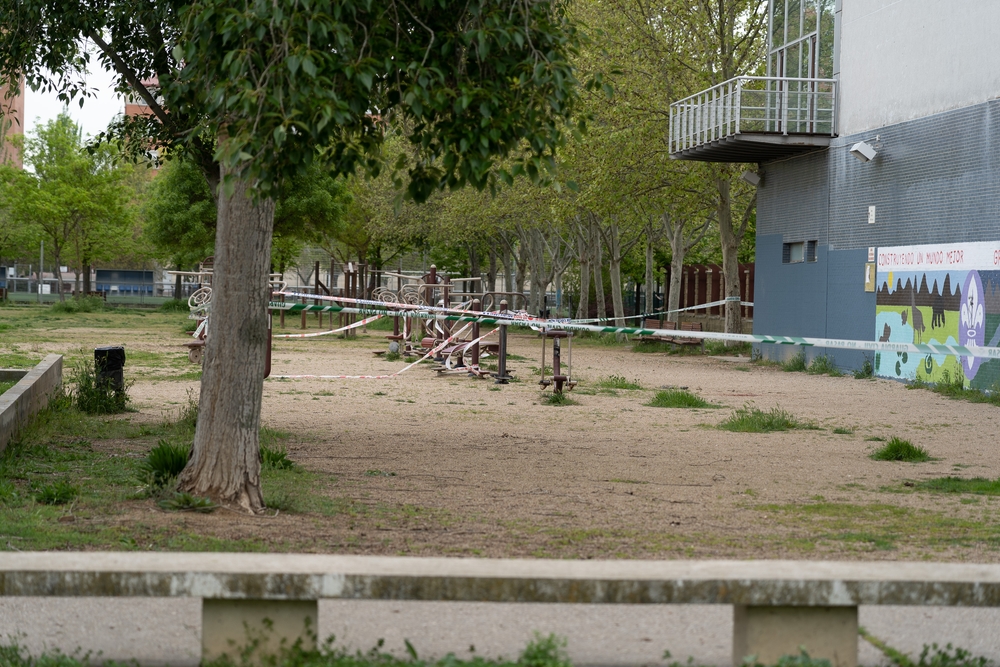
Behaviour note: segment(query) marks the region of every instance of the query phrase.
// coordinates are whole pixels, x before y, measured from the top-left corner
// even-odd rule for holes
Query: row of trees
[[[55,91],[67,102],[87,96],[84,70],[93,44],[100,64],[116,72],[118,90],[142,97],[152,111],[149,117],[121,119],[98,142],[114,144],[121,157],[141,158],[153,144],[201,172],[216,215],[204,194],[177,199],[163,217],[183,224],[176,210],[214,228],[213,333],[206,347],[197,430],[191,460],[179,479],[179,488],[253,511],[262,509],[258,437],[266,333],[267,277],[273,260],[282,261],[281,239],[316,241],[328,231],[332,216],[345,223],[338,244],[370,259],[397,251],[432,227],[436,238],[466,249],[472,262],[504,263],[509,280],[530,278],[535,306],[549,281],[558,281],[573,261],[580,266],[582,291],[592,281],[601,301],[606,268],[615,315],[622,316],[621,269],[632,253],[641,247],[648,277],[659,239],[665,238],[677,263],[713,225],[719,235],[729,294],[739,290],[734,264],[741,241],[753,221],[753,194],[741,188],[734,168],[669,162],[666,143],[668,102],[760,65],[764,0],[604,0],[600,2],[473,0],[250,2],[195,0],[182,5],[144,0],[113,0],[97,5],[79,0],[0,0],[0,22],[14,28],[0,32],[0,84],[26,77],[29,86]],[[301,222],[321,194],[329,209],[307,224]],[[727,328],[738,327],[739,308],[727,308]],[[552,186],[538,190],[518,177]],[[283,216],[294,222],[283,231]]]

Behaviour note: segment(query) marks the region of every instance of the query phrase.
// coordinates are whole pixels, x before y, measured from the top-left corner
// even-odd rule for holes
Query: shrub
[[[543,396],[542,403],[546,405],[557,406],[578,405],[578,402],[571,399],[564,393],[553,393]]]
[[[173,444],[161,439],[158,443],[140,463],[138,467],[143,474],[143,480],[155,487],[165,486],[173,479],[177,477],[186,465],[190,456],[191,446],[184,444]]]
[[[671,408],[705,408],[716,407],[699,397],[685,390],[675,389],[659,391],[647,405],[652,407]]]
[[[800,423],[794,417],[784,410],[776,407],[768,411],[762,410],[750,404],[746,404],[741,408],[734,410],[728,419],[719,424],[720,429],[736,432],[762,433],[767,432],[784,431],[801,427]]]
[[[292,469],[295,465],[294,461],[288,458],[287,451],[283,445],[271,446],[261,443],[260,449],[262,465],[266,468],[275,469]]]
[[[853,377],[856,379],[869,379],[875,376],[871,359],[866,357],[860,369],[853,371]]]
[[[77,385],[72,395],[73,401],[80,411],[90,414],[114,414],[128,411],[129,400],[128,391],[132,385],[132,381],[126,381],[120,390],[116,389],[109,381],[99,379],[93,366],[85,361],[81,361],[74,366],[69,380]]]
[[[931,460],[931,458],[927,451],[921,447],[915,446],[907,440],[901,439],[897,437],[892,437],[885,445],[875,450],[869,457],[874,460],[887,461],[924,462]]]

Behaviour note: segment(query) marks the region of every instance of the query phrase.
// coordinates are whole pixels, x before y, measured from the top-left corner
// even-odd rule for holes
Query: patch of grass
[[[564,393],[552,393],[545,395],[542,399],[543,405],[558,406],[578,405],[578,402],[570,398]]]
[[[190,308],[187,299],[168,299],[161,304],[158,309],[160,312],[169,313],[190,313]]]
[[[712,404],[686,390],[674,389],[658,391],[649,403],[646,403],[647,406],[666,408],[714,408],[718,406]]]
[[[705,352],[710,355],[717,356],[751,356],[752,350],[752,343],[746,342],[736,342],[730,341],[728,346],[727,341],[717,340],[705,340]]]
[[[964,379],[961,375],[956,375],[953,380],[948,371],[943,371],[941,380],[936,383],[928,383],[919,379],[915,380],[908,384],[908,388],[915,389],[926,389],[943,396],[957,400],[963,400],[975,403],[985,403],[1000,407],[1000,387],[996,387],[993,391],[988,393],[976,388],[965,388]]]
[[[831,377],[841,377],[843,374],[835,365],[834,359],[827,355],[821,355],[814,358],[808,367],[807,372],[814,375],[827,375]]]
[[[398,361],[402,357],[398,351],[387,351],[383,357],[385,361],[392,362]]]
[[[887,443],[870,454],[870,459],[882,461],[924,462],[932,460],[927,451],[921,447],[915,446],[907,440],[901,439],[897,437],[892,437]]]
[[[35,366],[39,362],[41,357],[38,355],[29,355],[21,353],[15,345],[10,352],[0,353],[0,368],[6,368],[29,369]]]
[[[288,470],[295,467],[295,463],[288,456],[285,443],[290,437],[290,433],[262,426],[260,434],[260,448],[262,467],[276,470]]]
[[[35,501],[41,504],[50,505],[58,505],[67,504],[76,499],[79,494],[79,489],[63,479],[59,481],[46,485],[40,488],[35,492],[34,497]]]
[[[968,479],[949,476],[912,483],[915,490],[942,493],[969,494],[991,496],[1000,496],[1000,478],[995,480],[979,477]]]
[[[639,340],[633,343],[632,348],[632,352],[639,353],[662,353],[669,354],[674,352],[674,346],[667,342],[663,341]]]
[[[272,628],[246,628],[247,644],[236,649],[236,660],[228,656],[204,664],[208,667],[232,667],[236,665],[281,665],[285,667],[573,667],[565,651],[566,640],[555,635],[544,636],[538,633],[526,646],[515,661],[487,659],[476,655],[474,645],[469,647],[470,655],[466,660],[451,653],[437,661],[419,659],[416,647],[408,640],[404,640],[405,655],[398,656],[383,651],[383,639],[367,652],[335,646],[334,636],[317,643],[316,649],[305,649],[301,642],[289,643],[282,641],[276,654],[267,653],[263,647],[278,644],[270,635]],[[7,667],[89,667],[99,665],[103,661],[91,662],[91,654],[50,652],[35,656],[12,640],[12,644],[0,645],[0,665]]]
[[[364,475],[371,477],[395,477],[397,473],[384,471],[377,469],[370,469],[365,471]]]
[[[777,407],[767,410],[762,410],[748,403],[741,408],[734,410],[730,417],[718,425],[720,429],[736,432],[761,433],[780,431],[785,431],[802,427],[801,423],[786,411]]]
[[[847,427],[835,427],[832,431],[833,434],[846,435],[854,435],[854,429]]]
[[[639,390],[643,388],[637,379],[631,382],[621,375],[612,375],[596,382],[595,386],[599,388],[606,389]]]
[[[885,442],[885,438],[880,436],[872,436],[865,438],[866,443],[867,442]]]
[[[859,380],[864,379],[871,379],[874,375],[872,360],[866,357],[861,368],[852,372],[854,378]]]
[[[1,395],[12,387],[19,381],[13,380],[11,381],[0,381],[0,395]]]
[[[800,351],[790,358],[780,364],[782,369],[787,372],[800,372],[808,370],[804,351]]]
[[[175,492],[169,496],[160,500],[157,504],[163,509],[169,511],[191,511],[201,513],[210,513],[215,510],[217,506],[208,498],[199,497],[187,492]]]
[[[878,638],[872,635],[863,627],[859,627],[858,632],[860,636],[879,650],[893,667],[991,667],[994,663],[989,658],[982,656],[974,657],[972,653],[964,649],[955,647],[949,642],[945,647],[940,647],[936,642],[930,645],[924,644],[921,652],[916,661],[901,651],[890,646]]]
[[[87,296],[89,297],[77,297],[61,302],[54,303],[50,308],[51,312],[65,314],[88,313],[103,312],[108,309],[105,301],[99,297]]]

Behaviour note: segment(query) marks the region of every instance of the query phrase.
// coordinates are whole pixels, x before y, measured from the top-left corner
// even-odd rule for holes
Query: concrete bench
[[[855,667],[858,647],[857,609],[859,605],[916,605],[1000,607],[1000,565],[877,562],[873,563],[787,561],[553,561],[211,553],[0,553],[0,596],[195,597],[203,599],[203,657],[211,659],[245,642],[247,627],[259,627],[265,617],[274,624],[271,640],[307,638],[306,626],[316,627],[318,599],[640,604],[734,604],[733,662],[738,665],[744,656],[755,655],[760,662],[772,665],[781,655],[796,654],[803,645],[814,657],[827,658],[837,667]]]

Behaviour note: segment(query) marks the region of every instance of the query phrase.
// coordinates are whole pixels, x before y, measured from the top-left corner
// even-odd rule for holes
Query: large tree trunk
[[[173,299],[182,299],[182,276],[178,274],[175,277],[174,290]],[[179,263],[176,267],[176,270],[179,271],[183,270]]]
[[[606,317],[607,313],[603,280],[603,251],[600,232],[597,228],[597,224],[596,220],[592,222],[592,231],[591,241],[593,252],[593,267],[595,293],[597,304],[597,316],[602,319]]]
[[[719,175],[716,180],[718,194],[717,209],[723,264],[723,273],[725,284],[725,333],[742,333],[741,309],[740,304],[740,286],[738,260],[738,249],[742,234],[733,228],[732,207],[729,179]],[[727,341],[727,346],[736,345],[734,341]]]
[[[266,353],[269,287],[268,280],[275,203],[270,200],[255,203],[251,200],[248,185],[240,179],[230,197],[220,191],[209,329],[205,350],[197,426],[191,458],[179,478],[179,489],[254,513],[260,512],[264,506],[260,481],[259,427]]]
[[[83,269],[83,293],[88,294],[92,291],[91,272],[92,268],[90,262],[84,264]],[[180,278],[178,275],[178,281]]]

